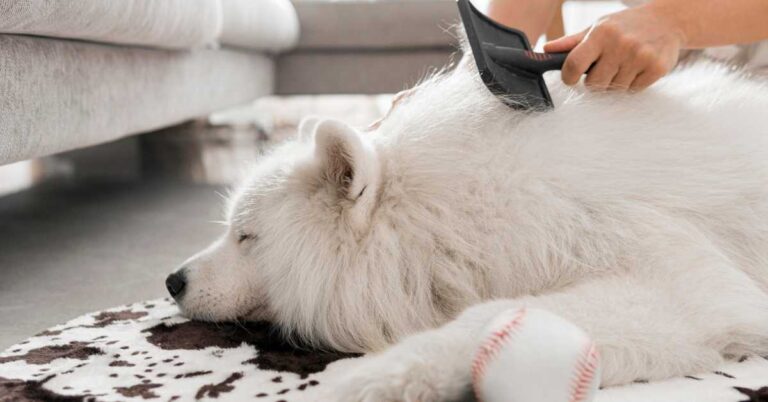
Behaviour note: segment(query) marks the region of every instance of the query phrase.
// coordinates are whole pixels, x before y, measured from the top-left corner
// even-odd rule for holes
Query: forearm
[[[699,48],[752,42],[768,38],[768,0],[655,0],[645,6],[656,9],[657,15],[666,16],[671,19],[673,24],[678,28],[683,39],[685,48]]]
[[[487,9],[483,11],[494,20],[504,25],[518,29],[524,32],[531,42],[532,47],[541,35],[543,35],[551,23],[556,14],[558,9],[562,4],[562,0],[490,0],[490,1],[476,3],[485,5]]]

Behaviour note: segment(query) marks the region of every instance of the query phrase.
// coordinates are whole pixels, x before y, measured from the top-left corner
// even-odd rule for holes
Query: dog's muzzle
[[[175,300],[179,300],[183,296],[187,281],[186,276],[186,268],[181,268],[169,275],[166,279],[165,284],[167,289],[169,293]]]

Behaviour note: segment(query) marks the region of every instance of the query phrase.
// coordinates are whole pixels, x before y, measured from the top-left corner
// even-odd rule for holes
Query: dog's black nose
[[[166,287],[171,296],[175,299],[181,298],[185,289],[186,285],[186,270],[187,269],[183,268],[176,271],[168,276],[165,282]]]

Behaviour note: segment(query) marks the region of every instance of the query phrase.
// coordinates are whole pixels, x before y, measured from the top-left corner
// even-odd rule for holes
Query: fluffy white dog
[[[553,111],[525,113],[509,109],[485,89],[471,60],[466,58],[451,72],[437,75],[408,93],[374,131],[361,132],[338,121],[313,119],[303,122],[299,138],[280,147],[258,164],[250,180],[232,194],[227,233],[169,277],[168,285],[186,316],[207,320],[264,319],[277,323],[289,335],[313,344],[346,351],[378,351],[398,342],[396,346],[360,361],[361,367],[337,391],[341,400],[443,402],[464,391],[481,329],[496,313],[521,304],[547,309],[576,323],[594,338],[602,355],[603,385],[658,379],[715,368],[727,356],[768,352],[768,86],[717,65],[701,64],[678,71],[641,94],[597,93],[563,87],[556,76],[548,77],[556,107]]]

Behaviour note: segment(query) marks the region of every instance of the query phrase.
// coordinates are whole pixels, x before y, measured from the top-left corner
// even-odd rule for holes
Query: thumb
[[[584,38],[588,32],[588,30],[585,30],[578,33],[561,37],[552,41],[547,42],[544,46],[544,51],[548,53],[555,53],[566,52],[571,50],[579,44]]]

